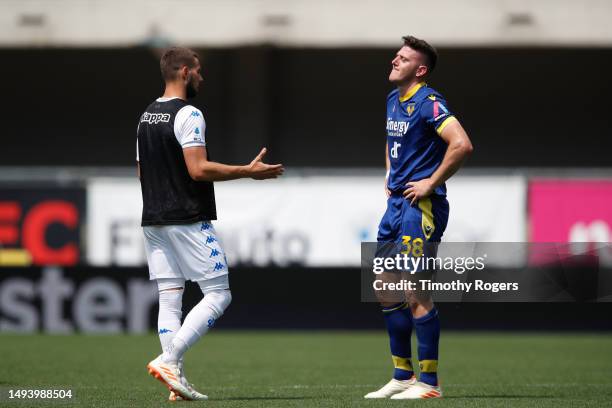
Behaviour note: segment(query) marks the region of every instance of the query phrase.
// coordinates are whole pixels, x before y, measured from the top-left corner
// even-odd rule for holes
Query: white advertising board
[[[360,266],[360,242],[375,241],[378,223],[384,212],[386,203],[382,178],[374,176],[306,176],[259,182],[248,180],[215,183],[218,219],[215,226],[226,251],[229,264],[234,265],[241,263],[262,266],[274,264],[281,266],[293,263],[316,267],[333,266]],[[519,242],[525,240],[525,181],[520,177],[456,177],[449,182],[450,220],[443,241],[476,242]],[[115,178],[92,179],[88,187],[87,261],[93,265],[141,265],[145,263],[140,222],[142,203],[138,181]]]

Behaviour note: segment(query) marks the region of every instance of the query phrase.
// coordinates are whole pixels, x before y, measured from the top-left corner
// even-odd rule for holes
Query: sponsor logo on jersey
[[[173,331],[166,328],[163,328],[159,330],[159,334],[164,334],[172,332]]]
[[[144,123],[155,124],[162,122],[166,122],[165,123],[169,122],[171,115],[167,113],[152,113],[146,112],[142,115],[140,123]]]
[[[192,111],[191,114],[191,116],[198,117],[200,116],[200,113],[197,111]]]
[[[392,148],[391,149],[391,156],[393,159],[397,159],[399,156],[399,149],[401,146],[401,144],[397,142],[394,142],[394,144]]]
[[[409,122],[405,121],[396,121],[389,117],[387,120],[387,131],[389,136],[396,137],[401,137],[407,133],[409,126]]]

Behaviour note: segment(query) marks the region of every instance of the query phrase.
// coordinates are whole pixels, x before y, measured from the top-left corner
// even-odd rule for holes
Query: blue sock
[[[419,381],[426,383],[433,386],[438,386],[437,372],[440,329],[440,324],[437,310],[435,307],[425,315],[419,318],[413,318],[413,320],[418,341],[418,353],[420,372],[420,376]]]
[[[401,303],[389,307],[383,308],[383,312],[390,340],[390,346],[394,368],[394,373],[393,378],[397,380],[409,380],[414,374],[411,361],[411,347],[412,317],[411,312],[406,303]]]

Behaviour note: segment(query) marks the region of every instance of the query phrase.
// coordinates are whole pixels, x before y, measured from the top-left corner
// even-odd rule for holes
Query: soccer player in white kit
[[[201,111],[185,101],[195,96],[202,81],[199,58],[195,52],[186,48],[175,47],[167,50],[161,58],[160,66],[165,85],[164,95],[149,105],[140,118],[137,133],[137,160],[143,200],[142,222],[150,279],[156,280],[159,292],[158,331],[163,353],[147,365],[149,373],[164,383],[171,390],[170,399],[205,400],[207,396],[198,392],[187,382],[182,368],[183,356],[214,324],[231,302],[227,262],[211,221],[216,219],[216,213],[213,182],[243,178],[262,180],[281,176],[284,170],[281,164],[271,165],[263,163],[262,159],[266,152],[265,147],[250,164],[242,166],[226,165],[208,160],[205,133],[205,122]],[[186,280],[195,281],[200,287],[204,298],[187,314],[182,325],[182,297]]]

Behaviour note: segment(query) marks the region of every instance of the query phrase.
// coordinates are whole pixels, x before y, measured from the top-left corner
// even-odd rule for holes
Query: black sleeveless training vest
[[[181,147],[174,133],[174,121],[179,110],[189,104],[178,98],[174,98],[163,102],[157,101],[150,104],[140,119],[137,133],[141,188],[143,201],[142,226],[157,225],[169,225],[193,223],[204,220],[216,220],[216,209],[213,182],[199,182],[192,179],[188,172]]]

